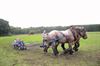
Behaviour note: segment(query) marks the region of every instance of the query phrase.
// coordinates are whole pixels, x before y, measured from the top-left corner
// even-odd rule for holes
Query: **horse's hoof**
[[[54,54],[54,56],[58,56],[59,52],[57,52],[52,54]]]
[[[68,53],[71,55],[73,55],[73,53]]]
[[[69,50],[67,49],[62,53],[65,54],[69,53]]]
[[[74,47],[73,49],[75,52],[79,51],[77,50],[79,49]]]
[[[58,56],[58,54],[54,54],[54,56]]]
[[[75,49],[75,52],[79,51],[77,50],[79,49]]]
[[[75,52],[79,51],[77,50],[79,49],[74,49]]]
[[[64,55],[68,53],[69,52],[65,53],[67,52],[63,52],[59,55]]]
[[[74,51],[70,51],[69,54],[72,55],[73,55]]]
[[[46,53],[48,52],[46,49],[42,50]]]
[[[47,52],[48,51],[44,51],[45,55]]]
[[[70,55],[73,55],[73,53],[70,53]]]
[[[57,53],[54,53],[54,56],[57,56]]]

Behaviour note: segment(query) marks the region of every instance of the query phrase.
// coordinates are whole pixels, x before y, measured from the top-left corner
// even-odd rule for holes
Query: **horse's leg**
[[[60,43],[56,43],[54,41],[52,46],[53,52],[55,56],[59,53],[57,49],[57,48],[59,44]]]
[[[68,43],[69,48],[65,50],[64,54],[68,53],[72,55],[73,53],[72,43]]]
[[[61,43],[61,46],[64,51],[65,51],[66,47],[65,49],[64,43]]]
[[[61,43],[61,46],[63,50],[63,53],[61,54],[65,54],[69,52],[68,49],[65,48],[65,43]]]
[[[72,55],[73,54],[72,43],[70,43],[68,44],[69,48],[69,53]]]
[[[79,41],[77,41],[74,46],[73,49],[73,50],[78,51],[78,48],[80,45]]]
[[[78,40],[77,45],[77,47],[80,47],[80,44]]]
[[[58,55],[59,53],[57,48],[59,44],[56,44],[55,48],[57,53]]]
[[[72,43],[68,43],[69,48],[67,50],[69,53],[70,54],[72,55],[73,53]]]
[[[46,53],[47,53],[48,47],[45,47],[43,51]]]
[[[47,53],[48,51],[48,49],[50,45],[49,43],[48,45],[44,47],[44,52]]]

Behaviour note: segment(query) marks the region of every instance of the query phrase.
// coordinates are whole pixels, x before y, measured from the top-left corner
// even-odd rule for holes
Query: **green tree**
[[[0,19],[0,36],[7,35],[9,35],[10,31],[9,22],[3,19]]]

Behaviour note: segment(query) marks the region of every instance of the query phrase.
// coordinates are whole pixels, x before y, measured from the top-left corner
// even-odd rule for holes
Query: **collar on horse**
[[[71,31],[74,37],[74,41],[76,41],[78,36],[76,33],[77,33],[75,30],[71,29]]]

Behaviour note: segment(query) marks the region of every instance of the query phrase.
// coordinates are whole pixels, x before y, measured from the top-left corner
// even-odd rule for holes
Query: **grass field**
[[[81,39],[81,45],[78,52],[77,52],[72,55],[66,54],[68,55],[60,55],[56,57],[52,55],[52,52],[50,48],[48,54],[44,54],[42,49],[40,48],[38,44],[42,44],[41,43],[42,41],[41,35],[40,34],[32,35],[18,35],[10,36],[0,37],[0,66],[100,66],[100,32],[88,32],[88,39],[85,40]],[[37,44],[37,45],[30,46],[29,45],[28,50],[21,51],[17,50],[15,50],[13,49],[11,44],[12,42],[15,38],[21,38],[27,45],[30,44]],[[62,50],[60,46],[59,46],[58,50],[61,52],[62,52]]]

